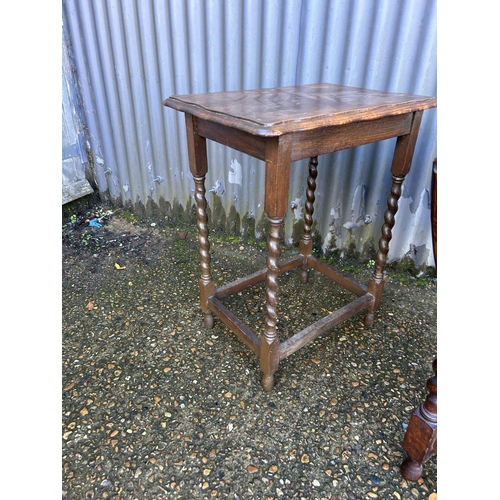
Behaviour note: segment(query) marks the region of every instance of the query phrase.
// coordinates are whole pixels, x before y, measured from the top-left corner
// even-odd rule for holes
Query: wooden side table
[[[433,97],[394,93],[322,83],[306,85],[243,91],[235,91],[171,96],[162,103],[185,114],[190,170],[194,179],[201,262],[200,299],[206,327],[212,328],[214,313],[260,358],[263,388],[268,392],[274,387],[274,376],[280,361],[343,321],[364,310],[366,327],[373,324],[375,311],[379,308],[384,284],[384,272],[403,180],[409,172],[423,111],[438,105]],[[311,234],[317,171],[317,156],[393,137],[397,139],[391,170],[393,178],[373,275],[366,287],[313,256]],[[264,208],[269,220],[267,267],[248,276],[219,287],[212,281],[205,181],[208,168],[206,138],[265,161],[265,181]],[[283,342],[279,340],[277,329],[278,275],[297,267],[301,268],[301,281],[305,282],[310,268],[321,273],[356,295],[354,301],[314,323]],[[306,194],[304,233],[300,243],[300,254],[280,262],[280,227],[288,208],[290,162],[310,157]],[[222,300],[262,281],[266,282],[266,319],[264,333],[259,336],[223,305]]]

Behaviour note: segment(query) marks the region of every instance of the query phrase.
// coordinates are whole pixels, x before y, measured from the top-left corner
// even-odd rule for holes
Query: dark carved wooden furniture
[[[387,92],[324,83],[307,85],[243,91],[234,91],[171,96],[162,104],[185,113],[190,172],[194,179],[201,262],[200,299],[206,327],[213,327],[213,315],[218,316],[260,359],[263,387],[267,392],[274,387],[274,376],[280,361],[343,321],[364,310],[366,326],[371,326],[380,303],[384,284],[384,271],[403,181],[410,168],[423,111],[436,106],[435,98],[430,97]],[[391,171],[393,179],[373,274],[366,287],[313,256],[311,235],[317,161],[317,156],[397,136]],[[206,210],[205,179],[208,169],[206,138],[265,161],[265,181],[264,208],[269,222],[267,267],[248,276],[219,287],[212,281],[208,220]],[[280,343],[277,330],[278,278],[280,274],[300,267],[300,280],[306,281],[309,269],[316,270],[355,294],[358,298]],[[307,199],[304,224],[304,233],[299,246],[300,254],[280,262],[280,229],[288,207],[290,167],[291,162],[310,157],[306,195]],[[266,313],[264,333],[258,336],[222,303],[223,299],[264,281],[266,285]]]
[[[437,358],[433,363],[433,367],[434,375],[427,382],[428,394],[425,400],[413,413],[410,419],[405,435],[402,446],[407,455],[401,466],[401,470],[404,477],[409,480],[416,481],[422,476],[423,470],[423,464],[433,456],[437,454]],[[435,263],[437,268],[437,160],[434,159],[432,179],[431,214],[431,221],[434,257]]]
[[[407,428],[402,446],[407,455],[401,466],[401,472],[406,479],[413,481],[419,480],[423,472],[423,464],[430,459],[433,455],[437,454],[437,360],[434,360],[433,365],[434,375],[427,382],[427,387],[429,392],[425,400],[412,414]]]

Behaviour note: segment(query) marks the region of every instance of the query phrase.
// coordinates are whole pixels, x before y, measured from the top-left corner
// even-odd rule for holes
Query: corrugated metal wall
[[[62,17],[67,29],[88,132],[88,148],[94,161],[95,180],[102,196],[113,203],[147,213],[166,213],[174,203],[192,204],[193,184],[188,171],[183,114],[161,105],[169,95],[325,82],[391,91],[436,96],[436,0],[140,0],[64,0]],[[315,215],[324,250],[354,246],[359,251],[378,241],[391,182],[390,167],[395,139],[319,157]],[[418,265],[434,265],[430,224],[430,193],[432,162],[436,155],[436,109],[425,111],[412,168],[405,182],[388,261],[411,255]],[[263,193],[264,173],[262,162],[209,141],[208,202],[234,223],[261,231],[264,201],[255,194]],[[285,238],[291,242],[305,202],[307,160],[294,163],[290,194],[291,211],[286,219]]]

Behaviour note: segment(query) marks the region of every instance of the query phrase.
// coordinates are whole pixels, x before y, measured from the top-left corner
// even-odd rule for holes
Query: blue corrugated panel
[[[210,0],[65,0],[62,13],[69,32],[88,133],[88,147],[93,156],[99,190],[114,203],[142,210],[175,202],[185,205],[192,201],[193,186],[188,171],[183,115],[161,105],[164,98],[176,94],[326,82],[393,91],[436,96],[436,0]],[[315,214],[324,249],[346,249],[352,242],[360,252],[369,241],[378,241],[391,180],[389,169],[395,140],[390,140],[320,157]],[[411,172],[405,182],[389,261],[411,254],[418,264],[433,265],[429,208],[432,162],[436,153],[436,110],[428,110],[424,114]],[[264,203],[254,195],[263,192],[264,171],[262,162],[209,142],[210,169],[207,179],[209,202],[218,196],[227,214],[233,206],[242,219],[249,217],[261,220]],[[305,201],[306,160],[294,164],[289,203],[295,207],[287,218],[285,236],[289,241]]]

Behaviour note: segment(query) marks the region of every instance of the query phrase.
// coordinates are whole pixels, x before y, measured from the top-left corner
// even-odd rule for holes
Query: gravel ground
[[[176,227],[167,221],[136,221],[126,213],[99,207],[63,222],[62,305],[62,487],[64,499],[280,499],[436,499],[437,487],[437,457],[426,463],[421,481],[409,482],[402,478],[399,467],[406,455],[401,447],[410,414],[426,397],[426,381],[432,374],[431,364],[436,355],[436,279],[417,280],[399,271],[389,270],[381,308],[371,329],[364,329],[362,313],[315,340],[280,363],[274,390],[267,394],[261,389],[258,358],[216,318],[213,330],[205,330],[198,301],[199,256],[195,226]],[[301,286],[295,270],[280,277],[279,330],[281,340],[352,299],[350,295],[313,271],[307,284]],[[267,252],[262,244],[244,242],[212,233],[213,279],[222,284],[264,267]],[[264,293],[260,285],[224,301],[257,332],[264,321]],[[360,281],[367,281],[371,272],[362,264],[353,269]],[[88,226],[95,215],[102,227]],[[283,248],[283,258],[297,250]]]

